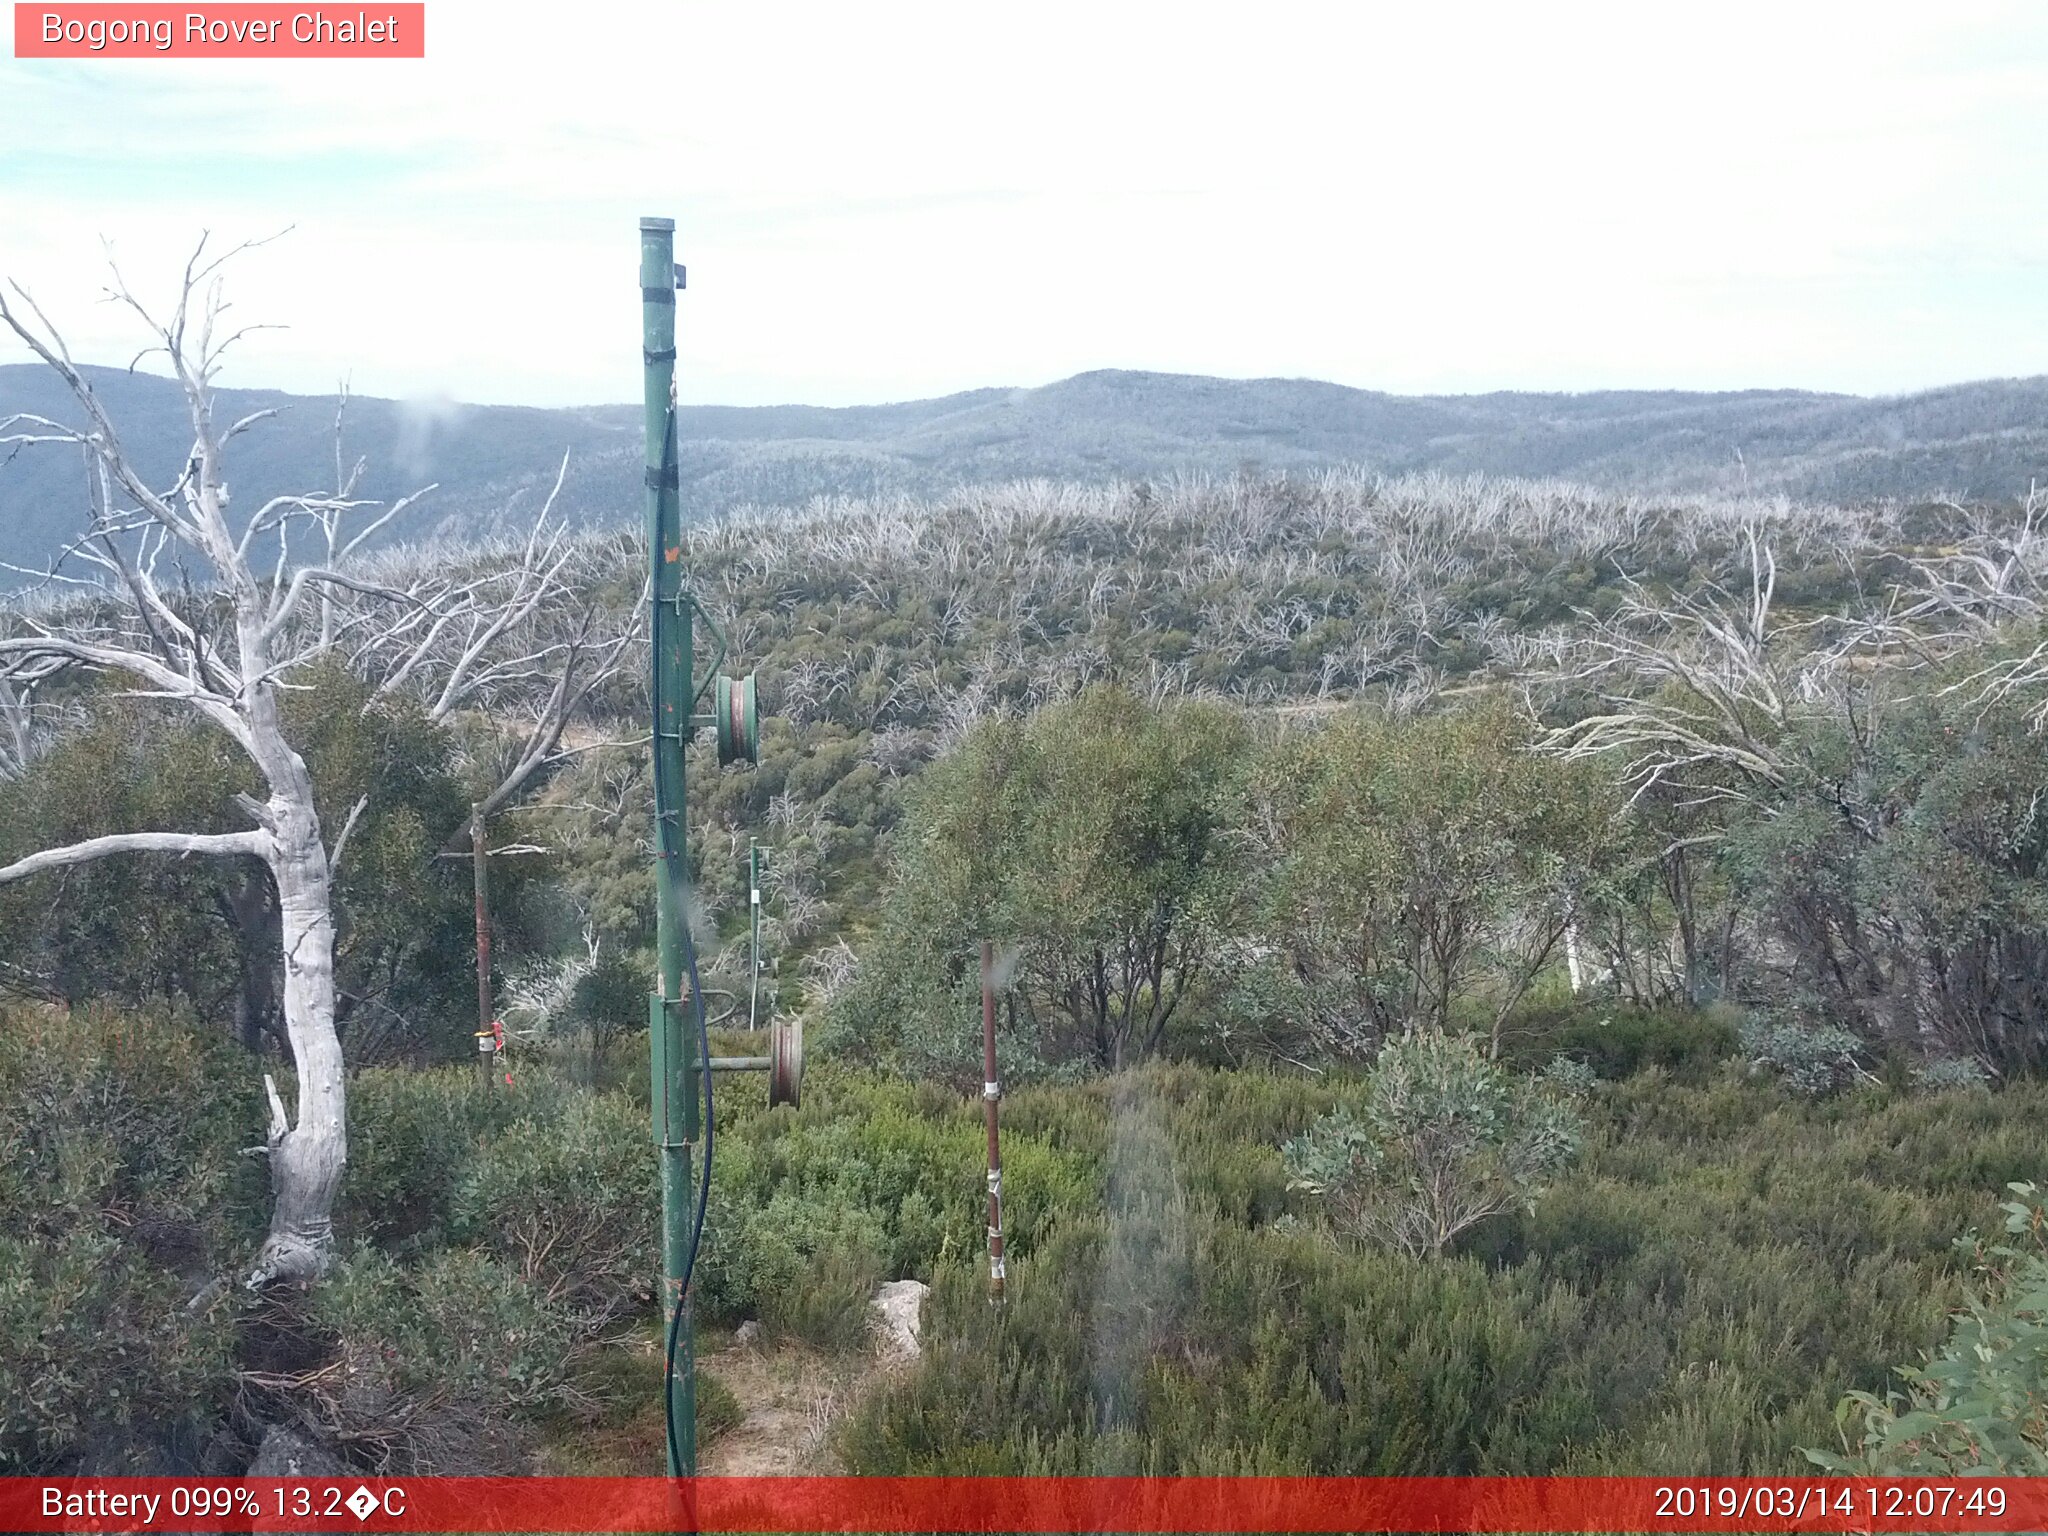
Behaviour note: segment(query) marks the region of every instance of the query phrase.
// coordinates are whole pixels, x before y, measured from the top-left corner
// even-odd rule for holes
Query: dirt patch
[[[871,1303],[868,1349],[829,1357],[790,1342],[768,1347],[761,1342],[758,1324],[748,1324],[730,1344],[700,1356],[701,1365],[731,1392],[743,1415],[740,1421],[701,1445],[699,1471],[712,1476],[826,1475],[845,1471],[837,1464],[832,1443],[834,1427],[865,1398],[916,1365],[923,1304],[930,1287],[912,1280],[884,1284]]]
[[[831,1431],[856,1398],[880,1375],[865,1355],[834,1359],[794,1346],[764,1349],[751,1343],[700,1356],[701,1364],[730,1389],[744,1411],[742,1422],[713,1438],[700,1450],[700,1472],[718,1476],[817,1475],[838,1471],[831,1452]]]
[[[699,1436],[699,1472],[715,1476],[826,1475],[840,1471],[831,1443],[834,1428],[866,1395],[914,1365],[914,1359],[888,1347],[879,1330],[869,1349],[832,1356],[792,1343],[731,1342],[721,1329],[712,1333],[720,1346],[699,1352],[697,1364],[731,1393],[743,1416],[732,1427]],[[652,1475],[664,1463],[665,1423],[661,1408],[662,1359],[659,1341],[651,1337],[609,1355],[620,1393],[616,1410],[601,1423],[579,1426],[536,1448],[528,1468],[533,1475]]]

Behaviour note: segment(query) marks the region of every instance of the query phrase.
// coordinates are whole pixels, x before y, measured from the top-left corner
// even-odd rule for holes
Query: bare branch
[[[360,797],[351,809],[331,852],[328,861],[330,875],[337,873],[349,838],[359,818],[368,805],[368,795]]]
[[[268,832],[255,831],[224,834],[204,834],[161,832],[140,832],[105,836],[32,854],[0,869],[1,884],[54,868],[74,865],[124,853],[151,852],[209,856],[242,855],[267,858],[275,847]]]

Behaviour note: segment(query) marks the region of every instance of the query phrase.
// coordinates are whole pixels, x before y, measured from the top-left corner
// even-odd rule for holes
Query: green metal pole
[[[653,1131],[661,1162],[665,1329],[675,1309],[682,1309],[675,1365],[673,1424],[666,1451],[669,1476],[696,1475],[693,1320],[682,1280],[696,1193],[692,1181],[692,1147],[699,1134],[697,1039],[686,1000],[683,937],[689,882],[686,836],[684,751],[693,711],[693,605],[683,579],[675,411],[675,294],[681,276],[673,261],[674,223],[666,218],[640,220],[648,546],[650,558],[656,897],[660,988],[649,1001]]]

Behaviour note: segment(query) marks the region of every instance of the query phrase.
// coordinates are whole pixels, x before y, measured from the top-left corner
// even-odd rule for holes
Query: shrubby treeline
[[[1006,946],[1004,1005],[1019,1069],[1113,1068],[1171,1045],[1216,1060],[1370,1057],[1386,1039],[1417,1029],[1477,1032],[1496,1056],[1536,994],[1685,1009],[1716,1002],[1749,1010],[1772,1066],[1833,1030],[1867,1071],[1896,1054],[1905,1070],[1954,1059],[1997,1078],[2034,1071],[2048,1047],[2035,952],[2048,938],[2040,875],[2047,845],[2048,743],[2013,702],[1974,707],[1934,695],[1891,707],[1880,751],[1817,718],[1800,721],[1799,751],[1846,765],[1704,802],[1635,794],[1619,759],[1544,750],[1561,739],[1498,698],[1446,701],[1435,713],[1406,717],[1368,706],[1278,728],[1218,703],[1183,699],[1156,706],[1104,684],[1026,719],[992,721],[919,780],[895,840],[895,873],[854,980],[834,996],[831,1038],[849,1053],[967,1082],[975,1078],[972,956],[982,935]]]
[[[933,1278],[932,1362],[856,1414],[841,1448],[855,1470],[1784,1471],[1831,1436],[1831,1405],[1939,1337],[1942,1305],[1963,1295],[1943,1245],[1987,1216],[1986,1191],[2037,1174],[2042,738],[2033,728],[2034,569],[2022,519],[1939,507],[1844,510],[1612,502],[1559,488],[1332,476],[1084,491],[1045,486],[737,520],[694,534],[696,578],[742,655],[759,658],[772,714],[758,770],[693,773],[691,819],[710,984],[739,994],[746,837],[769,842],[769,946],[822,1051],[804,1111],[721,1105],[717,1211],[701,1280],[707,1316],[836,1349],[857,1341],[877,1278]],[[250,1297],[216,1283],[261,1233],[260,1102],[229,1041],[265,1044],[264,915],[235,867],[128,860],[0,889],[0,975],[11,993],[0,1073],[5,1392],[0,1455],[22,1470],[164,1464],[238,1471],[266,1422],[306,1424],[363,1468],[500,1467],[622,1426],[655,1395],[638,1337],[653,1323],[653,1202],[637,1041],[648,934],[647,782],[629,740],[645,710],[631,676],[609,679],[502,833],[546,851],[496,861],[503,993],[532,1045],[513,1094],[483,1097],[466,1062],[473,1004],[467,864],[438,857],[541,705],[515,678],[441,719],[341,665],[287,698],[327,824],[362,802],[336,904],[352,1113],[337,1273],[305,1297]],[[0,858],[47,834],[234,825],[235,769],[198,733],[75,679],[0,708]],[[972,1278],[980,1235],[974,956],[984,935],[1000,944],[1015,1305],[992,1319]],[[630,538],[579,545],[583,589],[616,621],[638,593]],[[2020,551],[1987,598],[1964,568],[2003,537]],[[1864,596],[1945,591],[1954,643],[1940,614]],[[400,550],[378,569],[402,588],[429,558]]]
[[[1386,750],[1360,743],[1363,715],[1302,750],[1291,781],[1266,786],[1269,816],[1352,815],[1355,847],[1320,854],[1354,891],[1375,878],[1373,840],[1392,841],[1392,797],[1463,794],[1452,774],[1493,775],[1500,800],[1531,821],[1517,858],[1564,831],[1533,826],[1559,775],[1476,726],[1434,725],[1440,695],[1488,683],[1539,690],[1543,724],[1585,717],[1621,679],[1586,677],[1589,645],[1640,606],[1746,583],[1753,532],[1775,551],[1779,653],[1814,649],[1799,627],[1923,579],[1918,562],[2008,545],[2025,520],[1993,509],[1626,500],[1561,486],[1328,474],[1096,488],[1025,484],[930,502],[822,503],[806,514],[748,514],[691,531],[694,579],[742,656],[759,662],[768,717],[759,769],[693,773],[690,818],[707,957],[743,922],[746,838],[768,844],[770,936],[791,1002],[817,1001],[849,976],[847,941],[872,924],[905,787],[993,716],[1013,719],[1108,681],[1153,704],[1212,695],[1306,727],[1356,697],[1384,701]],[[1528,961],[1576,960],[1640,1004],[1708,999],[1728,989],[1756,915],[1726,897],[1740,867],[1758,884],[1795,866],[1754,838],[1687,788],[1629,783],[1637,840],[1586,890],[1508,903],[1535,925],[1514,938]],[[597,957],[626,968],[651,940],[645,835],[651,791],[635,755],[590,749],[641,729],[643,685],[629,668],[588,695],[564,758],[530,801],[505,808],[500,836],[548,852],[505,861],[504,977]],[[417,803],[429,861],[521,743],[521,721],[546,704],[535,681],[494,680],[487,708],[408,726],[388,694],[348,725],[346,689],[289,696],[354,765],[331,771],[325,815],[338,822],[353,804],[339,778],[372,786],[366,819]],[[1865,825],[1887,829],[1921,788],[1963,811],[1958,773],[1927,776],[1951,728],[2027,733],[2021,709],[1994,720],[1915,682],[1940,718],[1870,732],[1857,699],[1833,715],[1769,725],[1786,749],[1810,736],[1813,773],[1768,786],[1836,885]],[[1412,955],[1374,943],[1373,974],[1333,968],[1335,908],[1307,902],[1273,941],[1289,951],[1264,980],[1334,1038],[1377,1009],[1371,1033],[1470,966],[1487,914],[1447,907]],[[455,966],[392,964],[410,946],[464,943],[462,869],[443,861],[391,874],[394,890],[437,890],[435,913],[407,911],[339,1005],[375,1013],[394,1050],[455,1053],[463,1043],[440,1009],[399,995],[428,976],[455,1002]],[[128,858],[109,869],[142,904],[191,930],[172,950],[249,972],[239,998],[183,961],[149,984],[206,1017],[261,1016],[271,964],[246,936],[266,915],[185,890],[189,869]],[[1780,903],[1779,943],[1807,943],[1813,959],[1779,988],[1870,1015],[1872,996],[1900,997],[1894,952],[1846,929],[1833,889]],[[2010,935],[1977,941],[1931,910],[1915,923],[1949,934],[1928,965],[1959,1050],[2011,1055],[1998,1041],[1963,1042],[1975,995],[2013,972]],[[45,687],[28,714],[19,792],[62,801],[71,767],[35,764],[79,723],[80,702]],[[634,539],[591,537],[572,551],[578,589],[617,622],[639,593]],[[519,553],[390,551],[366,572],[389,586],[485,580]],[[206,771],[154,787],[157,805],[106,804],[77,826],[116,829],[123,813],[235,820]],[[74,996],[50,941],[0,927],[0,953],[21,985]],[[94,909],[54,876],[26,886],[22,909],[83,935]],[[1479,872],[1485,848],[1442,849],[1483,889],[1546,878],[1536,867]],[[579,1005],[577,1023],[601,1033],[636,1022],[636,1011],[597,997]],[[1839,781],[1877,796],[1837,828],[1824,820]],[[1843,778],[1826,757],[1865,754],[1860,731],[1880,750]],[[1462,737],[1408,750],[1402,740],[1462,728]],[[527,873],[546,877],[526,910],[516,892]],[[1346,786],[1345,751],[1374,776]],[[1998,997],[1999,1012],[2026,1014],[2031,999]],[[1874,903],[1877,867],[1855,881]],[[1917,770],[1893,743],[1920,743]]]

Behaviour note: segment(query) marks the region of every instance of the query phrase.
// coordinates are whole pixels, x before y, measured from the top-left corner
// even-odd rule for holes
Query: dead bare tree
[[[1979,647],[1999,647],[2037,623],[2048,609],[2048,544],[2041,537],[2043,519],[2048,516],[2048,495],[2031,485],[2022,507],[2020,527],[2008,533],[1979,532],[1946,558],[1914,561],[1919,586],[1891,625],[1917,652],[1938,657]],[[1985,707],[2008,702],[2026,702],[2030,724],[2037,730],[2048,727],[2048,698],[2034,699],[2048,690],[2048,641],[2039,641],[2026,650],[1990,661],[1944,689],[1944,693],[1968,695],[1972,706]]]
[[[373,684],[372,703],[410,692],[432,722],[447,723],[466,713],[486,712],[495,721],[516,713],[527,722],[495,766],[479,802],[485,820],[509,804],[546,769],[570,755],[615,743],[605,738],[569,744],[566,730],[595,693],[619,675],[639,631],[644,604],[609,605],[581,596],[609,573],[589,567],[606,552],[574,539],[552,515],[568,466],[565,454],[545,503],[522,541],[486,550],[465,570],[449,571],[444,556],[391,563],[393,580],[403,571],[416,601],[392,623],[366,628],[350,656],[350,667]],[[466,848],[467,824],[455,843]]]
[[[1784,787],[1792,770],[1785,753],[1793,717],[1834,689],[1863,633],[1853,625],[1839,644],[1816,644],[1815,624],[1788,625],[1773,617],[1776,559],[1753,525],[1748,531],[1750,590],[1741,597],[1716,587],[1658,602],[1633,589],[1617,615],[1563,655],[1564,666],[1543,680],[1596,688],[1603,707],[1541,737],[1540,748],[1571,759],[1621,753],[1638,796],[1666,783],[1703,799],[1750,799],[1750,786]]]
[[[57,328],[18,284],[10,285],[26,316],[0,293],[0,321],[63,379],[86,418],[80,429],[45,418],[16,416],[0,425],[0,443],[67,442],[87,448],[104,494],[96,495],[86,532],[69,550],[117,577],[128,601],[113,617],[61,627],[33,619],[0,640],[0,672],[26,682],[72,666],[123,676],[142,694],[177,702],[230,737],[262,775],[268,798],[237,797],[254,828],[236,833],[133,832],[47,849],[0,868],[0,882],[124,852],[256,857],[267,867],[278,893],[284,963],[284,1015],[299,1085],[296,1125],[266,1073],[271,1120],[267,1139],[274,1199],[270,1231],[250,1280],[316,1275],[325,1265],[331,1241],[330,1213],[346,1158],[345,1087],[334,1017],[332,882],[336,855],[322,836],[308,766],[284,735],[279,711],[280,685],[296,659],[279,647],[306,591],[348,580],[336,571],[308,570],[286,585],[262,582],[251,568],[250,543],[258,531],[329,506],[329,498],[281,497],[260,508],[238,534],[230,525],[224,448],[267,412],[221,427],[214,418],[213,383],[225,352],[241,333],[222,334],[221,256],[208,260],[204,240],[186,266],[174,309],[160,320],[115,276],[114,296],[139,314],[184,392],[194,437],[191,453],[177,480],[165,491],[147,485]],[[158,558],[172,548],[206,562],[226,612],[218,630],[210,613],[181,614],[157,576]]]
[[[497,793],[501,804],[558,748],[566,714],[625,648],[620,636],[594,643],[589,627],[549,639],[508,663],[498,643],[544,612],[564,608],[563,563],[543,558],[539,524],[522,560],[465,583],[430,574],[377,570],[358,554],[367,536],[392,523],[419,494],[385,505],[353,497],[354,476],[339,470],[335,494],[273,496],[238,525],[231,519],[226,449],[273,411],[261,411],[226,425],[216,419],[214,384],[225,354],[248,329],[229,330],[220,279],[223,264],[258,241],[212,256],[204,238],[187,264],[167,315],[144,306],[115,269],[108,296],[138,317],[152,340],[143,354],[165,360],[188,409],[193,446],[174,482],[161,490],[147,482],[58,328],[18,283],[0,295],[0,321],[69,387],[83,425],[23,414],[0,421],[0,449],[54,443],[81,447],[91,471],[84,529],[56,561],[91,567],[102,590],[65,607],[0,611],[0,683],[16,701],[40,679],[71,668],[125,679],[130,696],[158,699],[208,722],[235,744],[260,775],[266,797],[234,797],[253,825],[240,833],[133,831],[42,850],[0,869],[0,883],[114,855],[149,852],[256,860],[274,891],[284,1033],[297,1075],[296,1116],[289,1115],[272,1077],[263,1077],[271,1112],[266,1144],[274,1199],[269,1233],[250,1270],[249,1283],[317,1277],[330,1259],[332,1207],[347,1158],[345,1075],[336,1022],[334,878],[364,802],[358,801],[330,845],[316,809],[311,774],[282,725],[280,699],[295,673],[348,647],[383,669],[387,685],[433,676],[446,710],[518,681],[543,694],[539,724]],[[291,534],[311,525],[329,561],[289,568]],[[258,540],[275,538],[278,557],[267,577],[254,567]]]
[[[36,738],[36,720],[33,682],[18,688],[4,676],[0,676],[0,783],[16,778],[25,770],[34,753]]]

